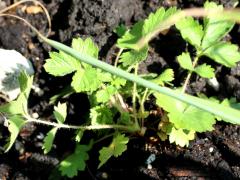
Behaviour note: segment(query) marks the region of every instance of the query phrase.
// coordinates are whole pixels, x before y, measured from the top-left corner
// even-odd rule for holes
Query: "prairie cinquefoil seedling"
[[[157,12],[151,13],[147,19],[137,22],[130,30],[121,24],[115,31],[119,37],[117,45],[120,49],[113,66],[98,60],[98,46],[89,38],[85,39],[77,38],[72,40],[72,49],[62,44],[46,38],[37,33],[44,41],[59,50],[59,52],[50,52],[50,57],[44,65],[45,71],[54,76],[64,76],[68,74],[73,74],[71,83],[66,89],[52,98],[52,103],[73,93],[86,93],[90,102],[90,113],[80,126],[64,124],[67,117],[67,103],[58,103],[54,108],[54,120],[50,122],[32,118],[28,113],[27,102],[33,79],[23,72],[19,77],[21,93],[18,99],[0,107],[0,111],[5,113],[9,123],[8,128],[11,134],[9,143],[6,149],[7,152],[15,141],[20,130],[26,123],[31,122],[54,126],[47,134],[43,142],[44,153],[50,152],[53,146],[55,136],[60,128],[72,129],[76,131],[75,141],[76,145],[74,152],[60,162],[59,169],[63,176],[73,177],[77,175],[79,171],[84,171],[89,157],[88,153],[93,148],[95,144],[107,138],[112,138],[111,143],[99,150],[99,162],[98,169],[102,166],[111,158],[120,156],[126,150],[129,139],[128,134],[144,135],[146,130],[145,121],[150,112],[145,110],[144,103],[151,94],[155,96],[156,103],[163,112],[156,130],[161,139],[169,138],[170,142],[183,146],[188,145],[190,140],[194,139],[195,133],[213,130],[213,126],[217,119],[240,125],[240,113],[236,110],[239,106],[235,99],[221,101],[201,95],[195,97],[185,94],[185,90],[192,73],[197,73],[200,77],[211,78],[215,76],[213,67],[207,64],[198,65],[198,61],[201,56],[207,56],[211,59],[227,67],[233,67],[240,59],[240,55],[237,46],[221,40],[232,28],[234,24],[219,16],[211,16],[204,18],[203,26],[191,17],[183,19],[177,22],[176,26],[185,40],[196,48],[196,54],[193,61],[189,53],[185,52],[177,57],[180,66],[189,72],[183,87],[175,87],[173,90],[163,86],[172,86],[171,82],[174,78],[174,73],[172,69],[163,69],[161,74],[138,74],[139,63],[147,58],[149,47],[149,42],[155,33],[159,31],[160,24],[165,24],[164,29],[169,28],[171,24],[166,22],[181,11],[171,8],[167,10],[160,8]],[[82,143],[87,130],[94,130],[95,138]],[[214,3],[205,3],[205,9],[217,9],[219,13],[223,10],[222,6],[218,6]],[[127,98],[132,100],[130,104],[125,103]],[[102,130],[99,134],[96,130]]]

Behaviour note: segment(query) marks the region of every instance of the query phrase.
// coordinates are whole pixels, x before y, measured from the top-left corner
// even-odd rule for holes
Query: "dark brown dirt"
[[[197,139],[191,142],[189,148],[179,148],[166,142],[154,141],[150,140],[154,133],[148,132],[146,137],[133,138],[128,145],[128,150],[118,159],[113,158],[98,171],[96,161],[99,152],[91,152],[91,159],[85,172],[79,174],[75,179],[146,179],[150,180],[165,179],[240,179],[240,127],[223,123],[217,123],[215,132],[198,134]],[[114,28],[121,23],[131,25],[138,20],[144,18],[160,6],[167,7],[173,5],[183,8],[189,7],[202,6],[203,0],[133,0],[129,1],[121,0],[44,0],[51,15],[54,33],[51,38],[69,44],[72,38],[77,36],[86,37],[91,36],[100,48],[100,57],[111,64],[111,57],[109,51],[114,49],[117,37],[113,32]],[[41,148],[43,139],[49,128],[30,124],[20,132],[20,136],[9,153],[0,155],[0,179],[64,179],[55,168],[64,156],[73,150],[75,144],[70,140],[74,134],[69,131],[60,131],[56,138],[55,146],[49,155],[43,155]],[[31,112],[36,112],[45,119],[51,118],[52,107],[48,102],[50,97],[67,85],[69,77],[55,78],[46,74],[42,67],[44,59],[48,58],[48,51],[52,49],[38,40],[24,24],[14,20],[5,18],[0,20],[0,47],[8,49],[16,49],[32,61],[36,70],[35,85],[42,89],[42,95],[32,91],[29,106]],[[173,27],[165,36],[161,35],[151,43],[152,49],[146,61],[140,65],[140,72],[161,72],[161,68],[170,67],[176,71],[175,76],[177,77],[174,83],[176,87],[180,85],[185,75],[179,68],[176,62],[176,58],[187,46]],[[218,92],[207,85],[205,80],[194,77],[187,91],[193,94],[202,92],[224,98],[233,96],[240,100],[240,65],[230,70],[219,67],[217,77],[222,86]],[[85,94],[71,95],[67,102],[69,107],[69,114],[68,123],[73,123],[88,113],[89,107],[87,98]],[[46,21],[41,14],[33,15],[26,15],[19,8],[16,13],[30,20],[33,25],[42,31],[47,31]],[[4,126],[0,125],[1,138],[0,143],[1,154],[8,134]],[[156,154],[156,159],[152,164],[152,169],[147,169],[146,161],[150,154]],[[232,42],[238,43],[239,29],[237,25],[231,33]],[[231,7],[235,1],[218,0],[227,7]],[[10,5],[10,1],[6,0],[6,5]],[[154,108],[151,102],[148,108]]]

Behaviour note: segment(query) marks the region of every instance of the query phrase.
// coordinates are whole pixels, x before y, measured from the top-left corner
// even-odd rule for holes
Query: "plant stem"
[[[122,48],[120,48],[120,49],[115,60],[114,65],[116,68],[120,57],[120,56],[122,53],[124,49]]]
[[[27,122],[31,122],[35,123],[40,124],[51,126],[53,126],[60,129],[60,128],[67,129],[75,129],[90,130],[107,129],[118,129],[130,132],[133,132],[138,131],[135,127],[131,126],[117,125],[116,124],[112,125],[97,125],[81,126],[69,125],[65,124],[61,124],[53,122],[50,122],[38,119],[35,119],[29,116],[25,116],[25,117],[27,120]]]
[[[146,88],[144,92],[143,96],[141,100],[140,106],[141,114],[143,115],[145,111],[144,104],[145,101],[147,96],[148,90],[148,88]],[[144,119],[145,118],[141,117],[141,127],[145,126],[144,125]]]
[[[189,72],[187,76],[182,89],[182,93],[185,93],[186,89],[192,75],[192,71],[190,72]],[[196,66],[199,59],[199,58],[198,54],[194,59],[193,64],[192,65],[194,69],[195,67]]]
[[[134,81],[133,86],[133,92],[132,97],[133,109],[134,121],[136,125],[138,124],[137,115],[136,103],[137,89],[137,85]],[[137,76],[138,68],[138,64],[139,66],[138,62],[135,66],[134,71],[134,75]]]

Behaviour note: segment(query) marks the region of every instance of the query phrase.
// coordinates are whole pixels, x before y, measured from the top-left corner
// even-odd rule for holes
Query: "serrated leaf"
[[[76,38],[72,40],[72,48],[80,52],[81,53],[82,53],[86,54],[95,58],[98,58],[99,49],[98,48],[92,40],[91,38],[87,38],[84,40],[80,38]]]
[[[67,107],[66,103],[61,104],[59,101],[58,106],[54,106],[54,112],[53,112],[55,117],[59,124],[63,124],[66,118],[67,114]]]
[[[127,31],[127,29],[125,25],[121,24],[122,25],[117,26],[114,31],[118,36],[118,37],[122,37]]]
[[[177,22],[176,24],[176,28],[180,31],[181,35],[183,38],[184,39],[192,45],[196,47],[200,47],[201,45],[201,41],[203,37],[204,31],[203,33],[203,28],[199,23],[198,21],[193,19],[193,17],[189,17],[182,19]]]
[[[204,64],[197,66],[194,70],[194,72],[201,76],[202,77],[207,78],[211,78],[215,77],[214,70],[211,66],[206,64]]]
[[[6,152],[8,152],[11,148],[15,141],[21,129],[25,123],[27,121],[23,120],[20,116],[14,115],[16,116],[11,116],[8,120],[9,124],[8,129],[10,133],[10,140],[5,151]]]
[[[157,99],[156,104],[163,109],[168,112],[169,121],[173,123],[175,127],[179,129],[180,128],[193,131],[200,132],[210,131],[213,130],[213,126],[215,123],[215,119],[214,115],[190,105],[188,105],[165,95],[159,94],[160,93],[156,93],[154,94]]]
[[[113,122],[113,115],[111,111],[108,107],[102,106],[97,106],[95,107],[90,109],[90,113],[91,123],[92,125],[107,124],[112,124]]]
[[[125,86],[127,81],[125,81],[127,80],[119,77],[115,77],[111,82],[111,86],[112,85],[118,89],[122,87],[123,86]]]
[[[173,79],[174,81],[174,73],[172,69],[167,69],[165,70],[156,78],[152,80],[151,81],[157,84],[159,84],[163,86],[165,84],[163,83],[168,83],[172,81]]]
[[[123,48],[135,49],[139,49],[138,45],[137,47],[137,42],[142,38],[148,36],[156,31],[156,29],[160,26],[162,22],[172,15],[176,13],[177,10],[174,6],[173,8],[169,8],[169,9],[165,11],[164,8],[162,8],[158,9],[155,13],[151,13],[147,19],[143,22],[144,21],[140,21],[134,25],[132,29],[124,34],[118,41],[117,43],[118,47]],[[144,44],[145,47],[148,44]],[[144,42],[147,43],[149,42]]]
[[[69,55],[65,53],[60,51],[59,53],[55,52],[50,52],[50,59],[47,59],[45,65],[44,63],[44,68],[46,71],[48,73],[55,76],[64,76],[71,73],[75,71],[79,68],[80,64],[80,62],[74,58]]]
[[[163,8],[158,9],[155,13],[151,13],[148,17],[144,22],[143,31],[143,35],[146,35],[151,33],[155,31],[161,23],[162,22],[175,13],[176,13],[177,10],[176,7],[172,7],[167,10],[166,10]]]
[[[177,59],[180,65],[183,69],[186,69],[190,71],[193,71],[193,67],[191,58],[189,53],[183,53],[177,57]]]
[[[97,91],[96,95],[96,99],[98,103],[103,103],[108,102],[113,95],[117,92],[117,89],[113,86],[109,85],[111,86],[107,86],[105,89],[99,90]]]
[[[144,48],[139,51],[134,50],[130,50],[130,51],[122,53],[121,57],[120,58],[119,62],[122,62],[123,66],[126,67],[133,65],[137,63],[139,63],[147,58],[148,48],[149,47],[146,47]]]
[[[86,70],[84,69],[79,70],[74,74],[71,85],[75,90],[77,92],[92,92],[96,90],[100,87],[101,83],[102,83],[100,79],[98,79],[97,72],[97,70],[89,66]]]
[[[131,30],[126,32],[122,37],[118,39],[117,44],[118,47],[121,48],[127,48],[132,49],[138,41],[142,36],[142,32],[144,23],[143,21],[140,21],[135,24],[134,25]]]
[[[53,143],[56,133],[58,129],[59,128],[54,127],[56,128],[54,128],[49,131],[44,139],[44,142],[42,148],[44,150],[44,154],[47,154],[52,148]]]
[[[60,171],[62,176],[66,176],[70,178],[71,178],[77,175],[78,173],[78,171],[84,171],[86,166],[86,162],[89,158],[88,152],[91,148],[91,145],[77,145],[74,153],[70,155],[60,163],[59,168]]]
[[[194,139],[195,135],[195,132],[194,131],[184,132],[184,130],[182,129],[176,129],[173,127],[169,135],[169,139],[170,143],[176,142],[175,143],[177,144],[175,145],[180,145],[182,147],[187,146],[189,145],[189,141]]]
[[[104,147],[99,151],[100,155],[99,157],[100,163],[98,167],[99,168],[109,160],[112,156],[116,157],[120,156],[123,152],[127,150],[127,144],[129,140],[129,138],[122,134],[118,134],[116,137],[114,137],[112,142],[108,147]]]
[[[216,13],[216,16],[210,15],[212,16],[204,18],[204,35],[202,41],[202,48],[205,49],[213,45],[221,39],[227,34],[228,34],[231,29],[233,28],[234,24],[234,22],[232,21],[226,21],[223,16],[219,17]],[[207,2],[204,4],[204,8],[207,9],[212,9],[219,10],[219,11],[223,10],[223,6],[221,5],[218,6],[216,3],[212,2]]]
[[[238,50],[238,46],[233,44],[224,42],[221,42],[214,45],[213,45],[205,51],[204,50],[204,55],[205,55],[217,62],[227,67],[234,67],[239,60],[240,62],[240,54]]]

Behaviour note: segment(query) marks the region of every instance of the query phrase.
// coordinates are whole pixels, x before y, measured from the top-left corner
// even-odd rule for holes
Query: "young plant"
[[[201,132],[213,130],[213,126],[217,119],[240,125],[240,112],[230,107],[239,107],[235,100],[225,100],[221,103],[206,97],[194,97],[184,93],[192,72],[208,79],[214,77],[213,68],[206,64],[197,65],[198,59],[204,55],[228,67],[233,67],[238,60],[239,54],[236,46],[220,40],[232,29],[233,23],[221,18],[212,16],[204,18],[204,27],[192,18],[183,19],[176,24],[184,39],[196,48],[196,57],[193,63],[189,53],[184,53],[178,57],[179,65],[190,72],[183,87],[171,89],[163,86],[169,85],[174,78],[174,73],[172,69],[165,69],[160,75],[150,74],[138,74],[139,63],[146,59],[149,48],[148,43],[161,28],[169,28],[172,22],[167,22],[182,12],[174,8],[167,9],[161,8],[155,13],[151,13],[147,19],[136,23],[131,30],[121,25],[115,32],[120,36],[117,45],[120,49],[113,66],[98,60],[98,48],[89,37],[84,40],[80,38],[73,39],[71,48],[47,38],[38,33],[39,37],[47,43],[59,50],[59,52],[52,52],[44,67],[47,72],[54,76],[63,76],[69,74],[73,74],[72,80],[66,94],[62,92],[56,97],[67,96],[72,93],[83,92],[87,94],[91,105],[89,116],[80,126],[68,125],[64,123],[67,117],[67,107],[65,103],[56,105],[53,112],[56,122],[49,122],[39,119],[32,118],[28,113],[27,102],[33,79],[23,72],[19,77],[21,93],[18,99],[0,107],[0,112],[4,112],[9,121],[10,141],[6,151],[10,149],[17,137],[20,130],[26,123],[31,122],[48,125],[53,127],[46,135],[43,146],[44,153],[51,151],[55,136],[60,128],[74,129],[76,133],[76,144],[75,151],[64,159],[59,165],[59,169],[62,175],[70,177],[76,176],[79,171],[85,171],[86,162],[89,158],[88,153],[96,143],[112,136],[112,142],[106,147],[102,147],[99,151],[99,168],[103,165],[112,157],[118,157],[126,150],[129,139],[128,134],[135,134],[144,135],[146,128],[144,122],[149,113],[144,108],[144,103],[151,93],[155,96],[157,105],[164,110],[160,119],[158,133],[162,139],[168,136],[170,141],[183,146],[187,145],[194,137],[195,132]],[[82,143],[86,130],[111,129],[113,131],[100,131],[103,133],[96,133],[97,138],[89,140],[87,144]],[[222,7],[208,2],[204,7],[209,8],[215,12],[223,12]],[[126,103],[127,97],[132,99],[131,106]],[[228,59],[227,52],[231,52],[232,58]],[[217,35],[211,35],[211,31],[216,31]]]

